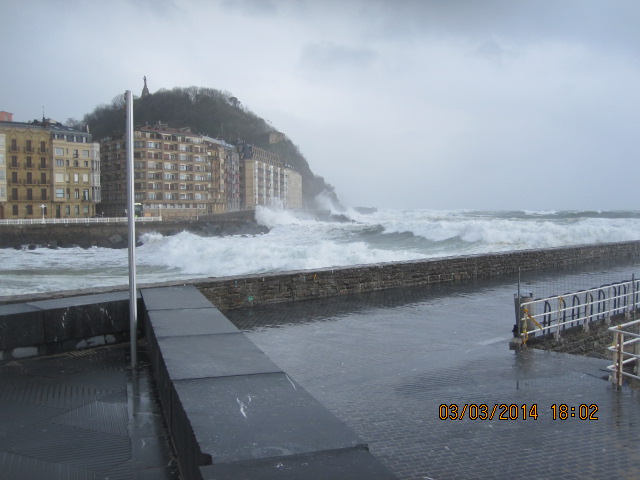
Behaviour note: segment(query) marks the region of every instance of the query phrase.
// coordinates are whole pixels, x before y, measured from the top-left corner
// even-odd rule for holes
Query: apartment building
[[[217,191],[214,188],[215,204],[216,212],[221,211],[237,211],[241,209],[240,176],[240,156],[235,146],[227,143],[222,140],[206,136],[202,136],[205,143],[209,148],[210,154],[212,161],[212,172]]]
[[[12,122],[12,115],[2,111],[5,121],[0,121],[0,218],[12,219],[35,218],[77,218],[96,216],[96,205],[101,199],[99,144],[92,141],[92,137],[88,132],[67,127],[50,119],[28,123]]]
[[[139,126],[134,129],[134,192],[136,205],[144,216],[187,217],[217,211],[225,211],[215,206],[226,204],[226,200],[217,200],[219,186],[215,185],[212,170],[213,155],[201,135],[191,133],[189,129],[172,129],[162,123],[151,126]],[[127,194],[126,182],[127,177],[125,136],[103,138],[101,145],[103,200],[99,207],[107,216],[121,216],[126,214]]]
[[[302,208],[302,199],[301,176],[291,166],[284,164],[276,154],[249,144],[242,144],[238,147],[241,158],[243,186],[243,209],[255,209],[258,205],[285,208]]]

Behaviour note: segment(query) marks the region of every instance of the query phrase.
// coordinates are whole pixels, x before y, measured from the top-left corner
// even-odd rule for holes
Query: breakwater
[[[497,253],[364,265],[227,277],[195,279],[188,281],[181,281],[143,284],[148,287],[194,284],[218,309],[227,310],[265,304],[272,304],[413,286],[433,284],[470,282],[476,279],[491,278],[515,274],[519,271],[551,271],[568,267],[600,263],[604,261],[629,262],[640,259],[640,241],[634,241],[544,249],[526,250]],[[85,289],[0,297],[0,304],[127,290],[125,285],[117,287],[98,287]]]
[[[88,223],[53,223],[14,225],[0,225],[0,248],[33,248],[38,247],[61,248],[79,246],[83,248],[97,247],[110,248],[127,248],[128,227],[126,223]],[[254,210],[220,214],[203,215],[192,219],[175,219],[156,222],[136,222],[136,233],[138,237],[146,233],[156,232],[165,236],[172,235],[185,231],[205,236],[213,236],[266,233],[268,229],[256,223]]]
[[[222,310],[227,310],[261,304],[270,304],[404,287],[443,283],[458,283],[513,274],[519,271],[548,270],[599,262],[603,260],[630,261],[640,258],[640,242],[636,241],[549,249],[513,251],[500,253],[464,256],[337,268],[328,268],[309,271],[300,271],[263,275],[194,280],[193,284],[215,305]]]

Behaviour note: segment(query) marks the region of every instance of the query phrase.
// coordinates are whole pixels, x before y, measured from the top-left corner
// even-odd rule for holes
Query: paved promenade
[[[513,278],[466,286],[405,289],[226,312],[228,317],[274,362],[369,444],[371,453],[399,479],[640,479],[640,393],[625,387],[620,392],[607,381],[606,361],[536,350],[509,351],[508,346],[513,319]],[[169,440],[143,343],[140,350],[141,366],[134,375],[127,367],[128,344],[53,356],[0,363],[0,479],[179,479],[177,464]]]
[[[628,388],[618,391],[607,381],[606,361],[536,350],[509,351],[508,342],[513,321],[514,283],[504,281],[460,288],[405,289],[350,297],[227,312],[230,318],[284,370],[369,443],[371,452],[400,479],[581,479],[640,479],[640,395]],[[458,405],[458,415],[449,407],[442,413],[457,418],[467,404],[463,420],[440,420],[440,405]],[[497,404],[493,420],[483,420],[485,405],[489,416]]]
[[[76,480],[93,479],[126,480],[179,480],[177,464],[173,455],[143,344],[140,351],[140,366],[134,375],[127,367],[128,344],[45,357],[0,363],[0,478],[4,480]]]

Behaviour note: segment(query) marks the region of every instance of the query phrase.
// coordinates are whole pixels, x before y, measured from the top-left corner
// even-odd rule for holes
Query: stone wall
[[[539,250],[530,250],[489,254],[390,263],[270,274],[195,280],[191,282],[219,309],[224,310],[262,304],[270,304],[380,290],[384,289],[446,282],[453,283],[512,274],[522,271],[541,270],[552,270],[565,267],[598,262],[604,260],[631,260],[640,258],[640,241]]]
[[[55,248],[77,246],[88,248],[94,246],[109,248],[126,248],[128,243],[128,227],[126,223],[75,223],[68,224],[0,225],[0,248],[45,247]],[[241,234],[256,234],[268,232],[268,228],[256,224],[253,211],[243,211],[232,214],[208,215],[198,219],[188,220],[177,220],[145,223],[141,222],[136,223],[136,234],[138,238],[145,233],[156,232],[166,236],[173,235],[186,231],[205,236],[211,236]]]

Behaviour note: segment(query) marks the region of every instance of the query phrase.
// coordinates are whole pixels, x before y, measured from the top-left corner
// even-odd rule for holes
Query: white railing
[[[97,217],[95,218],[57,218],[53,219],[49,218],[41,219],[6,219],[0,220],[0,225],[31,225],[54,224],[81,224],[104,223],[125,223],[129,220],[125,217]],[[155,216],[157,217],[138,217],[134,220],[137,222],[155,222],[162,221],[162,217]]]
[[[612,346],[607,349],[613,353],[613,359],[615,363],[607,367],[612,373],[610,380],[620,388],[622,385],[623,377],[627,377],[640,380],[640,376],[637,375],[640,356],[637,352],[640,352],[640,320],[635,320],[609,328],[614,334],[614,341]],[[634,366],[633,373],[623,371],[625,366]],[[625,341],[625,336],[632,338]]]
[[[527,301],[520,303],[520,320],[517,333],[525,344],[529,336],[534,336],[539,333],[545,336],[552,333],[557,340],[563,329],[582,325],[584,329],[588,330],[589,323],[596,320],[607,320],[614,315],[624,315],[634,311],[639,303],[640,280],[636,280],[634,275],[633,280],[616,283],[578,292]]]

